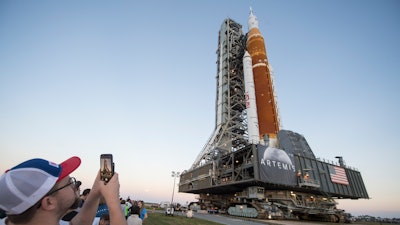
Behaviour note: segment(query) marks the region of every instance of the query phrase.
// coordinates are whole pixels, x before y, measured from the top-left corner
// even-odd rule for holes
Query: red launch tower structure
[[[344,221],[345,213],[337,208],[336,199],[352,199],[369,198],[360,172],[344,163],[341,156],[338,162],[318,159],[303,136],[293,131],[281,129],[276,96],[273,83],[273,74],[269,65],[263,36],[259,32],[257,19],[251,10],[248,22],[249,32],[244,34],[240,24],[229,18],[222,23],[219,33],[217,55],[216,116],[214,131],[191,167],[181,173],[179,184],[179,192],[198,194],[199,205],[206,210],[219,208],[230,215],[259,218],[296,218],[339,222]]]

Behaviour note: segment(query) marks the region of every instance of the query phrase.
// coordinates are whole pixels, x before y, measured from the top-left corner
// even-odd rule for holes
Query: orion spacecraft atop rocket
[[[225,209],[229,215],[264,218],[291,218],[316,219],[339,222],[344,220],[344,211],[336,208],[335,198],[348,199],[368,198],[368,194],[359,171],[345,165],[342,159],[338,163],[323,161],[316,157],[304,137],[292,131],[281,129],[276,96],[273,83],[273,74],[268,61],[264,39],[259,29],[257,19],[251,8],[248,23],[249,31],[245,35],[240,24],[229,18],[223,21],[219,33],[217,55],[216,114],[215,129],[190,169],[180,173],[179,192],[198,194],[199,203],[202,209],[216,208]]]

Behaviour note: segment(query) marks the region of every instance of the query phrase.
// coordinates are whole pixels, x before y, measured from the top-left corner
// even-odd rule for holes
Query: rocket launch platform
[[[259,30],[257,19],[251,10],[248,22],[249,32],[244,35],[241,25],[229,18],[224,21],[219,32],[217,56],[217,89],[215,130],[198,156],[190,169],[182,172],[179,184],[179,192],[198,194],[199,203],[203,209],[216,208],[225,211],[231,215],[262,218],[297,218],[339,222],[344,220],[344,211],[336,208],[337,203],[334,199],[350,199],[369,198],[360,172],[344,164],[340,156],[338,163],[320,160],[316,157],[303,136],[295,132],[281,129],[277,99],[273,84],[273,74],[269,65],[263,36]]]

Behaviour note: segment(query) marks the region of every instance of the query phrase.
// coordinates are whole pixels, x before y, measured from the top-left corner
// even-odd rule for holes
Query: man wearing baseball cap
[[[78,168],[81,162],[79,157],[74,156],[59,164],[54,163],[44,159],[37,158],[26,161],[6,171],[0,178],[0,208],[6,212],[7,216],[5,224],[10,225],[19,224],[58,225],[63,215],[70,209],[74,209],[78,207],[80,201],[76,189],[76,180],[69,175]],[[100,196],[104,197],[109,207],[113,225],[126,224],[126,220],[120,209],[119,202],[119,182],[117,172],[107,184],[101,181],[99,173],[98,173],[88,198],[80,212],[70,221],[70,225],[92,224],[97,208],[99,202]]]

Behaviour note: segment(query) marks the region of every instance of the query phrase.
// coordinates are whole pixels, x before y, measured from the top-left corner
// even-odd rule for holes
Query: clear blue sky
[[[113,153],[121,183],[121,196],[153,202],[170,201],[173,187],[171,172],[189,169],[214,129],[216,81],[216,53],[219,29],[224,19],[229,17],[242,24],[246,32],[250,3],[259,21],[260,29],[265,38],[269,60],[273,68],[283,128],[304,134],[316,156],[329,160],[335,160],[335,156],[342,155],[347,165],[358,168],[361,172],[371,200],[342,200],[338,207],[356,215],[365,214],[386,217],[400,217],[399,173],[400,119],[400,1],[388,0],[267,1],[263,0],[241,1],[222,0],[217,1],[21,1],[4,0],[0,2],[0,153],[0,171],[33,157],[40,157],[59,162],[73,155],[81,156],[83,163],[74,175],[83,182],[83,188],[90,187],[99,166],[99,154]],[[175,200],[182,202],[193,200],[194,196],[176,192]]]

